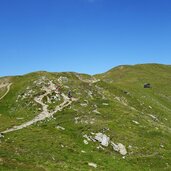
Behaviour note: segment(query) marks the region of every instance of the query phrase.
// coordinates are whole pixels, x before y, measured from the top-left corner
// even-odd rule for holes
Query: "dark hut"
[[[151,84],[149,83],[145,83],[144,86],[144,88],[151,88]]]

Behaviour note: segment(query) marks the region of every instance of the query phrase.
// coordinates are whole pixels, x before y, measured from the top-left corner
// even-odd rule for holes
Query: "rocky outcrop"
[[[104,134],[102,133],[96,133],[95,137],[93,138],[96,140],[100,142],[102,146],[103,146],[107,147],[109,144],[110,138]]]

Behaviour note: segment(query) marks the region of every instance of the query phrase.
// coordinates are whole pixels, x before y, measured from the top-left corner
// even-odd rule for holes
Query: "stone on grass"
[[[113,146],[114,151],[118,152],[122,155],[125,156],[127,153],[127,151],[124,145],[120,143],[116,144],[112,142],[111,143],[112,147]]]
[[[101,114],[97,109],[96,109],[92,111],[94,112],[92,113]]]
[[[106,106],[110,105],[108,103],[103,103],[102,105]]]
[[[100,144],[97,148],[97,149],[101,149],[104,150],[104,149]]]
[[[88,141],[87,140],[82,141],[85,142],[83,143],[87,145],[88,143]]]
[[[151,114],[148,115],[153,119],[153,120],[158,122],[159,121],[157,117]]]
[[[127,153],[127,151],[124,145],[120,143],[118,143],[119,151],[121,155],[126,155]]]
[[[65,128],[61,126],[56,126],[56,128],[61,130],[65,130]]]
[[[100,142],[103,147],[104,145],[106,148],[109,144],[110,138],[109,137],[102,133],[96,133],[96,134],[94,139]]]
[[[81,153],[87,153],[83,150],[81,150]]]
[[[89,141],[91,141],[90,137],[85,134],[85,135],[82,136],[87,139]]]
[[[139,122],[138,122],[134,120],[132,120],[132,122],[138,125],[139,125]]]
[[[93,163],[88,163],[88,165],[92,167],[97,168],[97,164]]]
[[[80,105],[83,107],[87,107],[89,105],[86,103],[81,103]]]
[[[66,77],[64,77],[60,76],[58,80],[60,83],[67,83],[68,82],[68,78]]]

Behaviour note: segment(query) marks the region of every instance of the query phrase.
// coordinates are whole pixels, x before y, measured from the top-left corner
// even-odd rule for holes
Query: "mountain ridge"
[[[51,73],[76,73],[88,75],[93,76],[99,75],[110,71],[114,69],[116,69],[120,67],[127,67],[125,66],[130,67],[132,67],[146,65],[150,66],[151,65],[153,66],[154,65],[170,67],[171,65],[171,64],[167,64],[153,63],[145,63],[141,64],[129,64],[119,65],[115,66],[110,69],[109,69],[106,71],[94,74],[90,74],[81,72],[69,71],[57,71],[59,72],[53,71],[50,72],[46,70],[40,70],[24,73],[26,74],[22,74],[10,75],[0,76],[0,78],[8,77],[23,76],[29,74],[36,73],[40,73],[38,72],[43,73],[48,73],[46,72]]]

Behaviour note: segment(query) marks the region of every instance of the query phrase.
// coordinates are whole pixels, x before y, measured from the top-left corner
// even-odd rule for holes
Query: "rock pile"
[[[110,138],[104,134],[100,133],[98,133],[96,134],[94,139],[101,143],[101,145],[107,147],[109,144]]]
[[[101,149],[105,149],[102,147],[108,147],[110,143],[113,148],[113,150],[119,153],[123,156],[125,156],[127,153],[126,147],[121,143],[115,143],[111,141],[110,142],[110,137],[109,137],[106,135],[100,132],[98,133],[91,133],[93,136],[84,135],[83,137],[85,138],[84,143],[87,144],[88,144],[88,141],[98,142],[97,141],[101,144],[99,147],[96,148]]]

